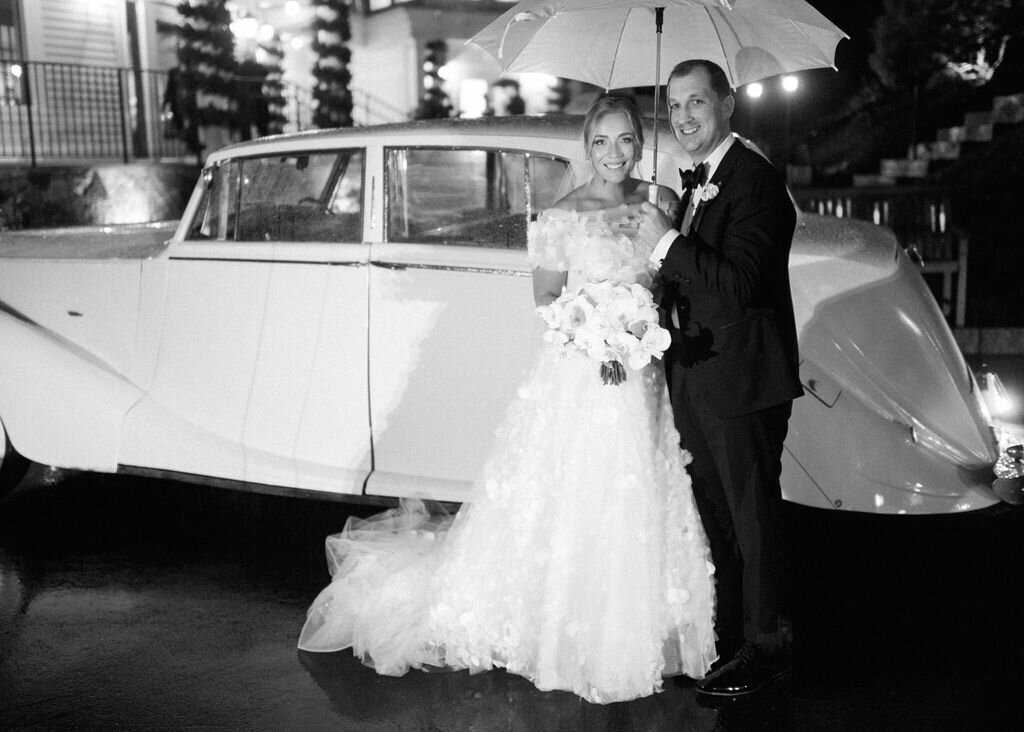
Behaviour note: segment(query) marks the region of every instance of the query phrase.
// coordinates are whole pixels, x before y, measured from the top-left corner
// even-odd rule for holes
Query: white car
[[[25,461],[65,469],[167,476],[251,490],[375,501],[416,494],[463,502],[493,439],[494,430],[536,353],[544,326],[535,315],[525,247],[527,222],[587,176],[579,117],[514,118],[410,123],[279,136],[225,148],[211,154],[180,224],[5,232],[0,249],[0,475],[11,487]],[[942,513],[970,511],[1021,498],[1019,477],[992,486],[1000,447],[976,384],[932,295],[890,231],[866,223],[800,213],[790,263],[806,394],[796,401],[782,466],[785,498],[809,506],[879,513]],[[659,140],[659,181],[673,186],[685,157],[665,128]],[[651,176],[653,133],[638,175]]]

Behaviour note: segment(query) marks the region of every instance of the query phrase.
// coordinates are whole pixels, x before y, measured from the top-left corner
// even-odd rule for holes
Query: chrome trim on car
[[[992,485],[994,493],[1004,502],[1014,505],[1024,504],[1024,445],[1016,444],[1003,450],[993,469],[995,478]]]
[[[333,266],[343,266],[360,267],[365,266],[366,262],[358,261],[305,260],[301,259],[291,260],[279,259],[238,257],[240,258],[224,257],[172,256],[168,258],[173,261],[199,261],[222,262],[234,262],[280,264],[309,264]]]
[[[475,273],[480,274],[494,274],[519,277],[532,277],[532,272],[513,269],[446,265],[439,265],[420,263],[400,263],[377,261],[370,261],[371,265],[387,269],[397,270],[414,269],[419,269]]]

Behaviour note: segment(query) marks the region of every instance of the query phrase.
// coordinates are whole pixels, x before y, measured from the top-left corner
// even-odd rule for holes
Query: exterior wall
[[[22,3],[26,58],[30,61],[79,64],[101,66],[126,66],[129,62],[125,14],[125,3],[117,0],[30,0]]]
[[[351,14],[352,37],[349,43],[352,53],[350,68],[352,75],[351,85],[368,91],[393,106],[411,113],[417,105],[420,91],[419,84],[420,64],[418,50],[408,12],[404,8],[367,16]]]
[[[402,5],[386,11],[367,15],[352,14],[351,66],[353,77],[352,85],[380,97],[385,101],[410,113],[414,111],[423,92],[421,66],[427,42],[437,39],[444,39],[449,44],[449,62],[457,58],[467,62],[462,65],[468,69],[466,78],[479,78],[489,83],[500,77],[500,70],[496,62],[481,59],[475,47],[466,48],[466,41],[508,8],[488,3],[484,8],[467,7],[476,3],[459,3],[459,9],[445,9],[416,5]],[[458,105],[458,78],[444,87],[454,102]]]
[[[181,17],[177,11],[176,2],[149,0],[136,0],[136,12],[140,39],[141,53],[140,64],[142,69],[164,71],[177,65],[177,37],[174,33],[160,31],[160,27],[175,26],[181,24]]]

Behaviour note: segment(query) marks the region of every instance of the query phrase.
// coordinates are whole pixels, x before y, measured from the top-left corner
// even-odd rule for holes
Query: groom
[[[795,212],[781,177],[768,161],[732,136],[730,122],[735,103],[724,71],[712,62],[698,59],[681,62],[672,70],[667,86],[668,109],[673,132],[695,162],[695,172],[684,171],[682,226],[676,231],[664,213],[650,203],[642,204],[640,238],[655,250],[650,258],[657,263],[673,342],[664,360],[674,415],[683,446],[692,453],[691,473],[695,497],[716,566],[718,635],[721,664],[696,686],[700,694],[729,697],[753,693],[791,672],[788,632],[784,618],[780,476],[781,456],[793,399],[801,395],[796,334],[788,271],[788,257],[795,225]],[[686,188],[687,177],[694,177],[694,189]]]

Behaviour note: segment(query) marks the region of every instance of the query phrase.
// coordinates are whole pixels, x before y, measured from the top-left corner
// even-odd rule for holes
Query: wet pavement
[[[670,684],[664,693],[638,701],[598,707],[563,692],[541,692],[522,679],[500,671],[483,674],[413,672],[402,678],[379,677],[348,654],[306,654],[294,648],[306,607],[327,580],[322,541],[354,511],[364,516],[375,508],[240,493],[165,481],[76,475],[57,484],[20,492],[0,503],[0,729],[60,729],[73,728],[405,731],[578,730],[1013,730],[1024,728],[1024,711],[1020,699],[1024,654],[1017,589],[1024,546],[1024,511],[945,517],[874,517],[795,508],[791,510],[797,665],[793,681],[756,699],[713,707],[701,706],[690,683]]]

